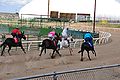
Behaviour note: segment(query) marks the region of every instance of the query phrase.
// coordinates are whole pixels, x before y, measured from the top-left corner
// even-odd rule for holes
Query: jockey
[[[52,31],[48,33],[48,36],[50,40],[54,40],[56,36],[57,38],[58,36],[58,34],[54,31]]]
[[[64,28],[62,32],[62,40],[67,40],[68,36],[68,28]]]
[[[93,43],[93,38],[91,34],[90,33],[86,33],[84,36],[85,43],[86,42],[88,42],[91,47],[94,48]]]
[[[13,28],[11,35],[14,37],[12,38],[17,38],[19,42],[19,36],[21,33],[21,32],[17,26],[14,30]],[[17,42],[16,39],[15,41]]]
[[[21,32],[17,26],[14,30],[13,28],[11,35],[14,37],[12,38],[17,37],[19,37],[17,36],[21,34]]]
[[[48,38],[53,41],[55,46],[58,46],[56,44],[55,37],[59,37],[57,33],[54,31],[52,31],[48,33]]]
[[[60,43],[60,50],[62,48],[63,44],[66,45],[70,44],[69,43],[68,36],[68,28],[64,28],[61,34],[62,34],[62,41]]]

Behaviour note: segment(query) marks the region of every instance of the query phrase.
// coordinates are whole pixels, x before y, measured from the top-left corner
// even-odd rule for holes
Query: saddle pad
[[[18,43],[18,39],[16,38],[14,38],[15,43]]]

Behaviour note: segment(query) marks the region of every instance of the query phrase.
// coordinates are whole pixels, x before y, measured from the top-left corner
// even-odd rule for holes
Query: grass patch
[[[120,28],[120,24],[112,24],[108,23],[106,24],[96,23],[96,26],[101,27],[105,27],[116,28]]]

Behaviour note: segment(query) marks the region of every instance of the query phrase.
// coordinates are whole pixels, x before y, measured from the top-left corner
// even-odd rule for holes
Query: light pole
[[[50,4],[50,0],[48,0],[48,19],[49,17],[49,12]]]
[[[96,13],[96,0],[95,0],[94,7],[94,15],[93,26],[93,34],[95,31],[95,23],[96,19],[95,21]]]

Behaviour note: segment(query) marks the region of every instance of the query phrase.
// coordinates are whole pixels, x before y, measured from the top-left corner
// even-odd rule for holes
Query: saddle
[[[15,43],[19,43],[20,40],[19,39],[15,37],[16,38],[13,38]]]
[[[50,40],[50,44],[53,45],[54,43],[54,46],[58,46],[56,44],[56,40]]]
[[[18,43],[18,39],[17,38],[13,38],[15,43]]]

